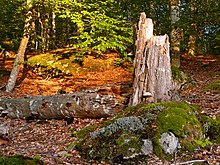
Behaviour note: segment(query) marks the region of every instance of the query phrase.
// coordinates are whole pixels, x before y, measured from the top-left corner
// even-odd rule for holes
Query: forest
[[[220,55],[220,26],[219,1],[207,0],[96,0],[0,0],[0,150],[0,164],[26,163],[45,164],[155,164],[187,164],[200,163],[213,164],[220,163],[220,108]],[[138,105],[130,103],[135,94],[136,77],[140,77],[143,67],[139,67],[140,71],[135,78],[137,68],[140,40],[145,37],[140,36],[141,13],[152,19],[152,37],[167,35],[169,48],[156,45],[156,49],[169,53],[172,78],[178,82],[174,90],[178,99],[165,101],[161,99],[147,102],[148,97],[156,97],[161,89],[155,89],[157,94],[146,92],[140,97]],[[182,148],[175,148],[174,153],[167,153],[157,146],[159,133],[170,132],[170,138],[177,137]],[[42,114],[37,111],[28,116],[23,109],[27,106],[36,104]],[[109,128],[116,127],[124,122],[129,122],[121,125],[124,130],[109,133]],[[90,109],[96,105],[97,101],[106,108],[94,112]],[[153,144],[153,151],[145,151],[142,147],[149,148],[149,143]],[[161,79],[158,86],[162,88],[163,84],[168,84],[165,79]],[[61,109],[59,113],[51,113],[50,105],[56,110]],[[133,122],[139,122],[138,129],[132,127]],[[76,111],[72,110],[73,102],[67,102],[73,98]],[[154,55],[151,62],[160,60]],[[148,126],[144,128],[139,128],[143,123]],[[18,113],[7,113],[6,109]],[[108,115],[109,107],[114,109]],[[55,99],[56,104],[48,104]],[[150,51],[144,48],[145,54]],[[100,100],[92,102],[93,98]],[[93,138],[103,133],[99,138]],[[66,113],[65,108],[71,111]],[[151,74],[150,70],[145,76]],[[81,104],[77,99],[83,100]],[[127,123],[132,128],[127,128]],[[194,136],[194,132],[200,132]],[[191,142],[185,144],[186,140]],[[146,64],[146,68],[151,64]]]

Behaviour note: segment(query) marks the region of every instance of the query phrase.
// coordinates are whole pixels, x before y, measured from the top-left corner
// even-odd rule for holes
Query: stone
[[[151,140],[149,139],[142,139],[142,140],[144,143],[141,149],[141,150],[144,155],[148,155],[152,153],[153,153],[153,145]]]
[[[175,136],[172,132],[168,132],[170,133],[164,133],[162,134],[160,139],[159,140],[160,143],[162,147],[166,154],[173,154],[177,150],[179,142],[178,138],[176,137]]]

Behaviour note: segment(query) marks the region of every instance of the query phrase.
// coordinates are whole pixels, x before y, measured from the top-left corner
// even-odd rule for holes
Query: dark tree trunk
[[[172,77],[170,60],[169,47],[169,39],[168,35],[160,36],[153,36],[153,24],[151,19],[147,19],[144,13],[142,13],[140,19],[138,27],[136,45],[136,56],[134,61],[135,73],[133,85],[133,93],[130,99],[129,105],[136,105],[140,103],[153,102],[168,101],[172,99],[172,92],[173,87],[172,82]]]

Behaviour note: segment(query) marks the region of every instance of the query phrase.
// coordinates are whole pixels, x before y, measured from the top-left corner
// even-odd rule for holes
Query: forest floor
[[[83,119],[75,118],[72,123],[68,123],[64,120],[35,120],[29,121],[22,119],[13,119],[0,117],[0,123],[5,122],[10,123],[11,128],[12,128],[10,140],[0,139],[0,156],[18,154],[31,157],[40,156],[45,163],[49,165],[53,165],[64,164],[68,165],[75,164],[87,164],[75,149],[67,149],[70,143],[78,139],[72,136],[72,130],[78,131],[83,127],[96,124],[105,119]],[[127,65],[123,65],[123,67],[114,67],[113,65],[104,70],[86,72],[72,76],[57,78],[45,78],[38,76],[30,71],[24,77],[20,76],[21,81],[16,86],[15,90],[10,93],[0,90],[0,98],[13,98],[26,96],[47,95],[52,95],[57,94],[57,91],[64,90],[67,92],[72,92],[79,91],[83,89],[97,87],[102,85],[132,81],[132,73]],[[183,55],[181,61],[181,68],[183,69],[187,76],[191,77],[190,81],[184,85],[180,92],[183,100],[191,104],[196,104],[200,106],[203,113],[215,119],[216,115],[220,114],[220,98],[218,89],[210,87],[208,84],[212,82],[220,80],[220,59],[216,56],[202,56],[195,58],[190,58]],[[214,144],[203,148],[198,149],[191,153],[182,154],[176,157],[176,162],[184,162],[192,160],[206,160],[210,164],[215,164],[220,163],[220,144]],[[174,160],[170,161],[163,161],[154,155],[152,155],[147,157],[149,164],[169,164],[174,163]],[[11,71],[13,59],[11,59],[6,61],[4,66],[0,66],[0,70],[4,70]],[[0,74],[0,88],[6,85],[8,78],[8,74]],[[114,60],[117,54],[111,54],[106,58]],[[99,164],[106,164],[104,161]]]

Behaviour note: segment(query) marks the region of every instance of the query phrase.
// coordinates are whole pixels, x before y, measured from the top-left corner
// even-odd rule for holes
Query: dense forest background
[[[126,104],[132,92],[132,83],[134,79],[134,68],[132,64],[134,57],[137,26],[141,12],[145,12],[146,16],[152,19],[154,24],[154,36],[169,34],[172,62],[177,56],[177,68],[172,64],[172,75],[174,79],[183,82],[178,91],[182,100],[190,104],[198,105],[202,113],[212,118],[206,120],[212,125],[203,124],[207,135],[207,139],[196,141],[201,147],[197,150],[177,155],[177,162],[199,159],[206,160],[210,164],[215,164],[220,161],[219,153],[220,149],[219,143],[211,143],[210,139],[219,140],[219,119],[220,105],[219,101],[220,85],[219,75],[220,35],[220,1],[212,0],[0,0],[0,100],[15,100],[21,97],[26,99],[33,96],[46,96],[75,93],[90,88],[98,89],[102,87],[108,89],[106,93],[112,92]],[[3,117],[5,111],[1,110],[0,124],[8,124],[12,130],[5,139],[0,136],[0,163],[2,156],[13,155],[22,155],[39,158],[38,154],[46,164],[59,164],[63,163],[70,164],[86,164],[84,158],[71,146],[79,140],[75,135],[80,130],[97,125],[106,119],[68,118],[61,120],[39,120],[34,118],[20,119],[14,119]],[[157,156],[153,155],[147,160],[149,164],[170,164],[166,161],[162,162]],[[171,162],[176,164],[176,159]],[[178,124],[177,120],[172,120]],[[13,108],[7,105],[5,107]]]
[[[108,50],[120,52],[121,57],[127,57],[128,53],[133,51],[134,35],[135,25],[139,18],[140,12],[145,12],[148,17],[153,19],[155,27],[155,34],[166,34],[170,35],[173,29],[178,27],[177,33],[179,44],[179,51],[193,56],[201,54],[219,54],[220,36],[220,30],[219,1],[211,0],[121,0],[30,0],[15,0],[11,1],[7,0],[0,0],[0,49],[17,51],[25,28],[30,36],[27,51],[44,52],[57,48],[66,47],[72,47],[78,50],[78,57],[82,59],[85,54],[94,54],[99,55]],[[172,21],[172,12],[174,11],[177,18],[175,21]]]

